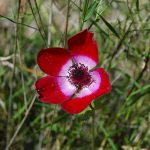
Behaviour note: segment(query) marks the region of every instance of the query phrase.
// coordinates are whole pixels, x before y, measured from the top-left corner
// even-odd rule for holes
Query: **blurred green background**
[[[102,150],[150,150],[150,55],[150,0],[54,0],[0,0],[0,150],[8,149],[17,150],[91,150],[91,118],[93,111],[88,108],[82,114],[76,115],[69,115],[62,111],[58,105],[48,105],[40,102],[37,97],[34,85],[37,79],[43,74],[37,66],[36,59],[38,52],[41,48],[52,47],[64,47],[65,39],[65,35],[69,37],[83,29],[88,28],[93,32],[99,47],[99,67],[104,67],[110,75],[112,86],[112,90],[110,94],[101,97],[94,101],[95,113],[95,149]]]

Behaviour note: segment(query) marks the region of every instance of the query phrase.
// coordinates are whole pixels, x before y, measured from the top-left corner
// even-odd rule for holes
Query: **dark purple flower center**
[[[69,75],[68,76],[68,80],[69,80],[71,84],[75,85],[77,88],[81,88],[87,86],[89,86],[93,81],[89,71],[88,70],[88,66],[87,68],[84,64],[78,63],[73,64],[71,67],[70,67],[68,71]]]

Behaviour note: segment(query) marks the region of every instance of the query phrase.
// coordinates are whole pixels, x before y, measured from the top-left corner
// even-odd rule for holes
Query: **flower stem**
[[[94,130],[95,126],[95,110],[93,110],[92,120],[92,124],[91,128],[92,132],[91,130],[92,136],[92,150],[95,150],[95,134]]]
[[[93,112],[92,115],[91,129],[91,136],[92,134],[91,143],[91,149],[94,150],[95,150],[95,129],[94,131],[95,127],[95,110],[93,106],[92,105],[91,103],[90,106]]]

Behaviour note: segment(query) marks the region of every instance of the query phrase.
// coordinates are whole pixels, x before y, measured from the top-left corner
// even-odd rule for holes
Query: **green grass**
[[[81,0],[77,1],[71,0],[67,1],[57,0],[52,2],[47,0],[44,1],[40,0],[18,1],[12,0],[6,8],[6,12],[0,11],[0,39],[1,43],[0,50],[0,149],[10,149],[19,150],[23,149],[28,150],[36,150],[40,149],[55,150],[91,150],[92,136],[91,127],[93,111],[89,108],[81,114],[77,115],[69,115],[62,111],[59,106],[53,105],[48,105],[40,102],[35,96],[35,89],[34,85],[40,74],[43,74],[37,66],[36,59],[38,52],[41,48],[49,47],[62,47],[66,45],[66,39],[83,29],[88,28],[93,32],[99,47],[99,67],[104,67],[109,74],[112,84],[112,90],[110,94],[101,97],[94,101],[93,105],[95,109],[94,132],[94,141],[95,149],[114,150],[127,150],[131,149],[136,150],[149,149],[150,145],[150,63],[150,4],[149,0],[145,0],[141,1],[137,0],[128,1],[122,0],[102,0],[98,1],[86,0]],[[8,3],[2,1],[3,5]]]

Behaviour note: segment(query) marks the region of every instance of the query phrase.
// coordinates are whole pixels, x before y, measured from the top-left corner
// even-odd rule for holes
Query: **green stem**
[[[95,127],[95,110],[93,110],[92,121],[92,128],[91,126],[92,134],[92,150],[95,150],[95,131],[94,133],[95,129],[94,131]]]
[[[91,136],[92,134],[91,142],[91,146],[92,150],[95,150],[95,112],[94,108],[90,103],[90,106],[93,111],[92,116],[91,129]]]
[[[84,3],[82,14],[82,17],[80,23],[80,32],[82,30],[84,23],[84,18],[89,4],[89,0],[85,0]]]

